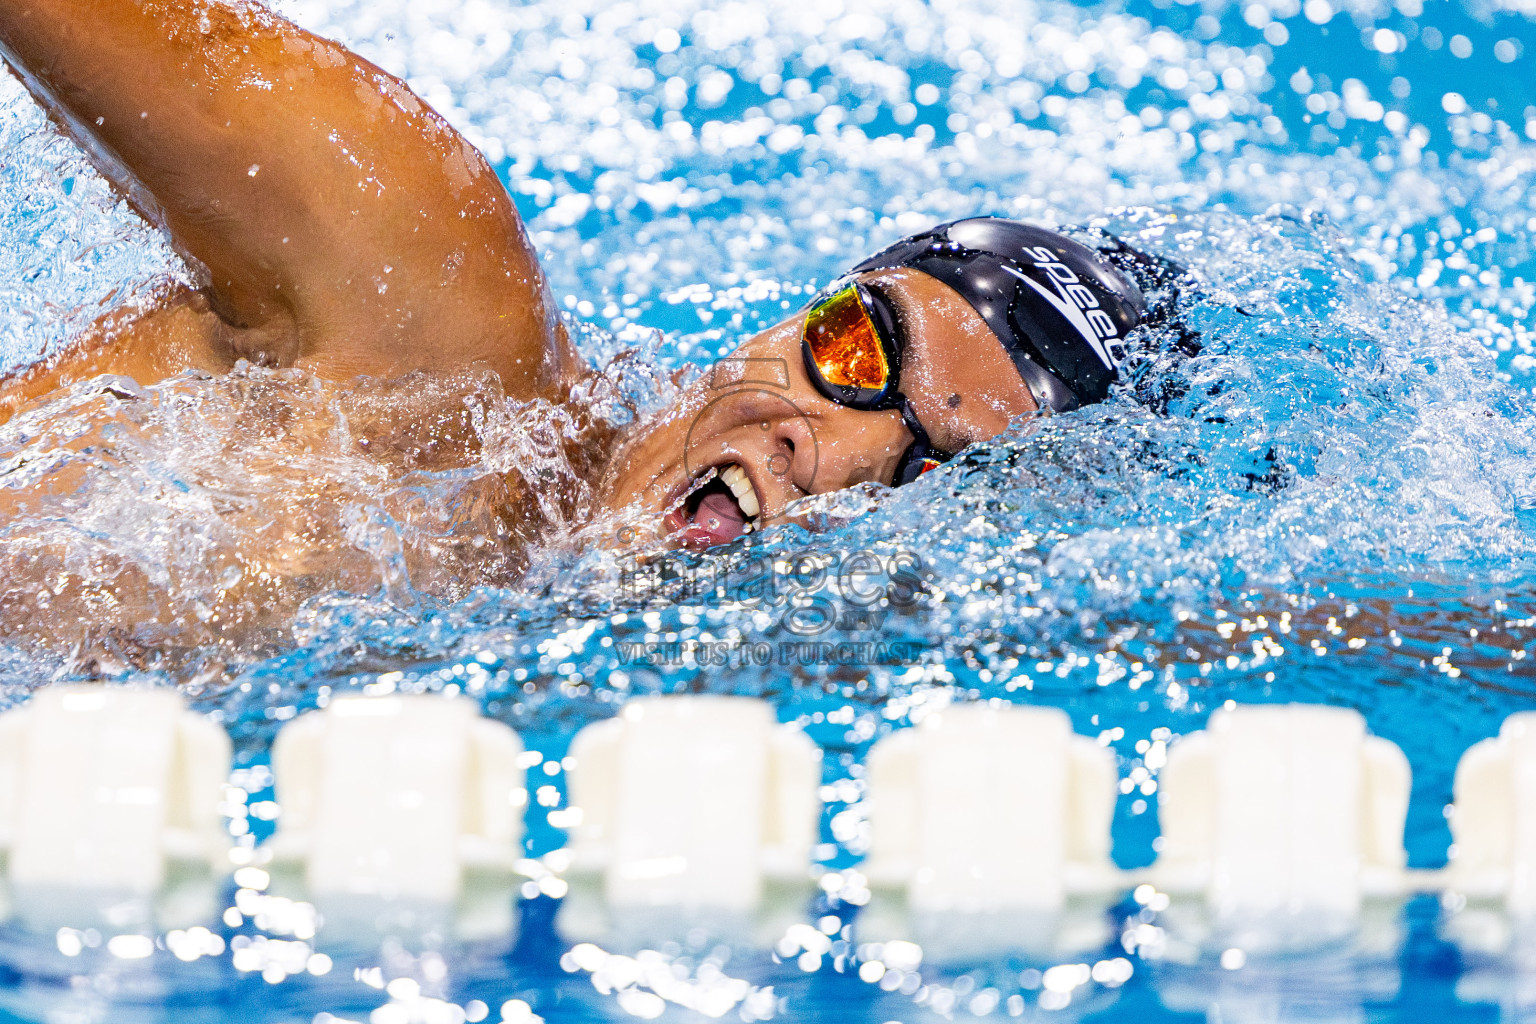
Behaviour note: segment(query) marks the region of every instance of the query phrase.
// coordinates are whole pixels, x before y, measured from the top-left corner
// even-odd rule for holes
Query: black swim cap
[[[946,284],[972,305],[1002,342],[1040,408],[1060,412],[1105,400],[1126,356],[1126,335],[1147,318],[1148,306],[1143,293],[1109,256],[1059,233],[1028,224],[992,217],[976,217],[950,222],[901,241],[858,264],[853,272],[909,267],[923,272]],[[1136,252],[1115,241],[1117,257]]]

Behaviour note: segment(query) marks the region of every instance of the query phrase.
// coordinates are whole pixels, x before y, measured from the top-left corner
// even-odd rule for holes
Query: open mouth
[[[677,536],[685,546],[703,548],[732,542],[753,529],[761,510],[760,501],[747,473],[735,463],[710,469],[696,478],[675,509],[666,516],[666,532]]]

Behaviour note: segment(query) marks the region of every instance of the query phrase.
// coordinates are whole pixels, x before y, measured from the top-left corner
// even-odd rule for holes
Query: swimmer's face
[[[913,441],[897,410],[870,412],[845,407],[822,396],[809,379],[800,350],[804,311],[750,339],[689,387],[679,403],[619,450],[609,474],[602,505],[644,530],[694,548],[729,542],[747,531],[785,519],[788,506],[797,499],[868,482],[890,483],[899,461]],[[965,300],[934,278],[910,268],[866,272],[859,280],[879,285],[896,310],[904,343],[900,384],[935,446],[950,453],[1003,432],[1013,417],[1036,410],[1036,404],[998,338]]]

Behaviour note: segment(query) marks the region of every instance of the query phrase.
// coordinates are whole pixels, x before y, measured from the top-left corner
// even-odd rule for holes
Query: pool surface
[[[857,871],[868,841],[863,760],[873,742],[953,702],[992,699],[1058,707],[1119,759],[1113,858],[1124,869],[1154,861],[1161,753],[1227,701],[1349,706],[1408,755],[1414,774],[1405,841],[1412,869],[1447,863],[1452,774],[1460,754],[1536,701],[1536,127],[1535,9],[1522,0],[1168,2],[742,3],[380,0],[277,6],[400,75],[484,151],[510,186],[586,353],[607,371],[615,419],[664,405],[675,369],[711,360],[793,308],[867,251],[940,220],[985,212],[1112,232],[1185,264],[1200,282],[1182,301],[1200,353],[1154,335],[1125,392],[1099,407],[1024,424],[898,492],[850,491],[816,500],[812,528],[778,527],[709,554],[640,559],[593,548],[567,508],[547,508],[522,582],[472,538],[497,532],[480,499],[498,473],[575,489],[559,438],[579,428],[546,408],[511,408],[473,380],[458,381],[486,450],[473,472],[380,467],[337,439],[392,399],[383,384],[348,399],[299,374],[258,371],[144,387],[84,385],[0,431],[0,698],[9,704],[60,680],[175,685],[235,739],[229,830],[247,848],[280,824],[268,749],[282,723],[347,691],[468,694],[531,749],[527,857],[561,848],[565,753],[576,731],[643,694],[696,692],[762,696],[826,751],[819,888],[775,937],[716,934],[704,926],[580,945],[555,927],[563,886],[524,884],[510,929],[471,939],[428,928],[330,944],[254,884],[225,887],[226,921],[160,934],[150,955],[121,957],[100,932],[0,926],[0,1021],[308,1024],[740,1019],[845,1022],[1011,1019],[1093,1021],[1512,1021],[1536,1014],[1532,944],[1480,942],[1464,907],[1428,893],[1382,908],[1356,936],[1264,955],[1182,941],[1167,901],[1137,889],[1101,910],[1096,946],[879,958],[861,937]],[[21,365],[111,307],[188,272],[157,233],[134,217],[9,76],[0,78],[0,368]],[[269,591],[240,585],[266,546],[310,536],[315,557]],[[850,564],[910,596],[871,617],[845,588]],[[271,432],[281,413],[314,429]]]

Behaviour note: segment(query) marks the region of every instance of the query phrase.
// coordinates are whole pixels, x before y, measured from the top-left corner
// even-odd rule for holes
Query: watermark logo
[[[621,642],[616,645],[620,666],[724,668],[731,669],[780,665],[843,667],[904,666],[917,663],[926,649],[925,645],[916,641],[767,641],[734,640],[730,641]]]
[[[910,609],[919,602],[924,589],[922,559],[914,552],[857,551],[834,554],[815,551],[715,561],[681,553],[638,558],[621,570],[620,591],[632,603],[705,604],[744,612],[742,620],[760,624],[760,634],[717,641],[645,641],[616,644],[621,663],[733,667],[770,664],[833,665],[904,665],[919,661],[925,645],[882,635],[892,613]]]

